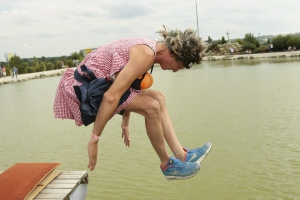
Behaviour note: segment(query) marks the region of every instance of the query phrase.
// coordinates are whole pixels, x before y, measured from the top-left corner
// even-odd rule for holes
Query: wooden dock
[[[42,191],[37,194],[38,195],[34,197],[34,200],[56,200],[60,199],[65,200],[75,200],[84,199],[86,195],[87,189],[88,179],[88,175],[87,171],[63,171],[62,173],[55,178],[48,184],[42,190]],[[2,171],[0,171],[1,175]]]
[[[70,200],[75,199],[83,199],[78,197],[80,196],[78,195],[82,195],[86,196],[80,191],[76,191],[77,189],[80,190],[87,190],[88,179],[88,175],[87,171],[67,171],[63,172],[47,185],[33,200],[58,199]]]

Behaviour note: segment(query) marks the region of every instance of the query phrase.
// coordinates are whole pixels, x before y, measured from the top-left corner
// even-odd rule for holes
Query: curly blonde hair
[[[201,55],[202,50],[203,52],[203,47],[201,42],[201,38],[197,37],[196,35],[196,31],[192,30],[193,29],[188,29],[183,32],[177,29],[173,31],[167,31],[167,29],[165,25],[163,25],[163,26],[165,30],[161,30],[156,33],[158,33],[163,37],[163,41],[168,48],[170,52],[175,58],[178,61],[182,62],[187,69],[189,68],[194,64],[198,64],[200,63],[202,58]]]

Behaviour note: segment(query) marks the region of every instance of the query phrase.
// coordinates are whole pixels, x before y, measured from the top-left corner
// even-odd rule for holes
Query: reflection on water
[[[300,195],[299,189],[300,167],[300,122],[299,58],[288,58],[276,59],[265,59],[204,62],[198,66],[175,73],[154,68],[154,82],[153,88],[162,91],[167,99],[169,112],[179,138],[183,145],[189,148],[195,148],[208,141],[212,142],[213,148],[209,156],[204,160],[200,173],[192,179],[185,181],[166,181],[159,170],[159,161],[146,135],[143,120],[139,115],[132,115],[130,126],[132,145],[129,149],[125,147],[121,138],[120,117],[116,116],[108,124],[99,142],[99,157],[95,172],[89,172],[88,199],[226,199],[298,199]],[[0,125],[0,171],[5,169],[17,162],[60,162],[62,170],[86,170],[88,161],[86,148],[92,127],[76,127],[74,121],[54,119],[52,109],[55,92],[60,77],[52,77],[0,86],[0,110],[1,114]]]

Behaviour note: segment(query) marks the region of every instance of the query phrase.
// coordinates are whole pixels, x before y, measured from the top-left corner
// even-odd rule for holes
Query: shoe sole
[[[191,178],[197,174],[199,173],[197,172],[199,172],[201,167],[200,167],[198,171],[191,175],[189,176],[184,177],[174,176],[165,176],[166,179],[170,181],[175,180],[186,180]]]
[[[204,159],[209,153],[212,147],[212,145],[210,142],[210,146],[207,150],[202,157],[200,157],[196,162],[197,164],[198,162],[199,166]]]

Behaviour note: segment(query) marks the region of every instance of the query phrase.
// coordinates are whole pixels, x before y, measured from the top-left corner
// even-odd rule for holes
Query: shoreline
[[[246,59],[267,58],[272,58],[293,57],[300,57],[300,51],[293,51],[291,52],[274,52],[268,53],[250,54],[232,55],[212,56],[207,56],[203,57],[202,61],[208,61],[225,60]],[[0,85],[2,85],[12,83],[25,81],[35,79],[50,77],[55,76],[60,76],[69,68],[65,68],[63,69],[59,69],[48,71],[39,72],[33,73],[22,74],[18,74],[18,78],[12,78],[12,75],[0,78]],[[76,70],[76,67],[72,68]]]
[[[6,84],[19,82],[36,79],[49,77],[56,76],[60,76],[69,68],[65,68],[63,69],[59,69],[46,71],[40,72],[31,73],[23,74],[18,74],[18,78],[12,78],[12,76],[10,75],[5,77],[0,78],[0,85],[2,85]]]
[[[270,58],[295,57],[300,57],[300,51],[288,51],[286,52],[270,52],[266,53],[248,54],[230,55],[212,56],[207,56],[203,57],[202,61],[206,61],[223,60],[227,60],[242,59],[246,59],[265,58]]]

